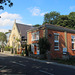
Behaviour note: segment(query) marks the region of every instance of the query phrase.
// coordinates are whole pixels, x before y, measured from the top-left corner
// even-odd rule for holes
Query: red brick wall
[[[65,36],[64,32],[61,32],[48,29],[48,35],[50,34],[53,36],[49,37],[49,35],[48,38],[48,39],[51,44],[51,54],[52,58],[61,58],[63,53],[63,49],[65,46]],[[59,50],[57,51],[54,50],[54,33],[59,33]]]
[[[31,37],[31,33],[38,32],[36,31],[32,32],[29,32],[29,39],[28,37],[29,41],[28,44],[37,43],[39,42],[37,41],[31,41],[32,35]],[[38,29],[40,38],[44,37],[43,36],[43,30],[39,30]]]
[[[53,30],[49,29],[48,30],[48,35],[51,34],[53,36],[48,36],[48,39],[51,44],[51,57],[54,58],[62,58],[63,52],[63,48],[65,48],[65,33],[63,32]],[[75,34],[69,33],[67,33],[67,45],[68,51],[71,55],[75,55],[75,51],[72,50],[72,46],[71,35],[74,35],[75,37]],[[59,50],[57,51],[54,50],[54,33],[59,33]],[[29,41],[30,45],[32,43],[37,43],[39,41],[31,41],[31,31],[29,34]],[[40,34],[40,38],[44,37],[43,36],[43,30],[39,30]],[[34,32],[36,32],[35,30]],[[33,32],[32,31],[32,33],[33,33]]]
[[[43,38],[43,30],[39,30],[40,34],[40,38]]]
[[[71,35],[74,35],[75,37],[75,34],[71,33],[67,33],[67,45],[68,51],[70,54],[71,55],[75,55],[75,50],[72,50],[72,46]]]
[[[51,30],[49,28],[48,33],[48,34],[52,34],[52,36],[50,38],[48,35],[48,39],[51,44],[51,54],[52,58],[62,58],[63,52],[63,48],[65,48],[65,33],[63,32]],[[75,34],[71,33],[67,33],[67,49],[70,55],[75,55],[75,50],[72,50],[72,46],[71,35],[74,35],[75,37]],[[59,51],[55,51],[54,48],[54,33],[59,33]]]

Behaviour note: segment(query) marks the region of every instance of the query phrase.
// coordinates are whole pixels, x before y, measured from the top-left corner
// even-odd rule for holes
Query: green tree
[[[39,44],[40,54],[45,54],[47,50],[50,50],[50,46],[51,46],[47,38],[43,37],[45,38],[40,38],[38,44]]]
[[[4,43],[5,41],[6,43],[7,38],[5,34],[2,32],[0,32],[0,43],[1,41],[3,45]]]
[[[75,29],[75,20],[71,19],[71,16],[67,15],[60,15],[57,22],[57,25],[65,27],[71,28]]]
[[[69,19],[74,20],[75,20],[75,12],[71,12],[68,16],[69,16]]]
[[[33,27],[39,27],[41,25],[39,24],[35,24],[37,25],[33,25]]]
[[[10,32],[5,32],[5,34],[8,34]]]
[[[44,16],[44,20],[43,25],[44,23],[57,24],[57,21],[60,15],[61,14],[55,11],[52,12],[48,13],[47,12]]]
[[[14,4],[10,1],[12,0],[0,0],[0,9],[4,10],[4,6],[1,4],[8,5],[10,7],[14,6],[12,5]]]
[[[68,26],[68,20],[69,20],[67,15],[60,15],[58,19],[57,24],[58,25],[65,27]]]
[[[2,32],[0,32],[0,40],[2,48],[3,51],[3,49],[5,44],[7,40],[7,39],[6,35]]]
[[[43,24],[48,23],[50,23],[50,14],[48,13],[47,12],[44,16],[44,20]]]
[[[60,13],[53,11],[55,12],[46,13],[44,16],[44,20],[43,24],[48,23],[61,26],[73,29],[75,29],[75,12],[72,12],[68,15],[60,15]]]

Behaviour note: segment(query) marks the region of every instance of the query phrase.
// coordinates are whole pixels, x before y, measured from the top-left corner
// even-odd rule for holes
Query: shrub
[[[48,39],[44,37],[45,38],[40,38],[38,44],[39,44],[40,54],[45,54],[46,52],[46,51],[50,50],[50,48],[51,44],[49,43]]]
[[[9,50],[13,47],[5,46],[4,49],[6,51],[11,51]]]
[[[21,54],[21,56],[24,56],[25,52],[24,50]]]
[[[33,53],[31,50],[31,45],[28,45],[28,51],[30,54],[34,54]]]
[[[15,54],[17,54],[17,49],[15,49]]]
[[[6,46],[5,46],[4,50],[6,51],[10,51],[10,48]]]
[[[31,45],[28,45],[28,51],[31,52]]]

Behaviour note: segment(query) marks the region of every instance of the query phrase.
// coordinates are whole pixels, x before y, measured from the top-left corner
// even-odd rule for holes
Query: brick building
[[[63,27],[55,25],[47,24],[44,25],[42,25],[36,28],[29,30],[28,29],[27,36],[27,43],[30,44],[31,44],[31,49],[34,54],[40,54],[40,51],[38,46],[38,42],[39,38],[41,38],[46,37],[49,41],[51,43],[51,47],[50,51],[51,53],[50,54],[52,58],[62,58],[65,54],[66,56],[66,52],[67,52],[70,54],[68,55],[75,56],[75,30],[70,29]]]

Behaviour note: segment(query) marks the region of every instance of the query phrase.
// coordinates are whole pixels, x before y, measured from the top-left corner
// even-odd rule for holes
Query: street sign
[[[63,54],[66,54],[67,50],[67,48],[63,48]]]
[[[37,50],[37,54],[39,54],[39,50]]]

